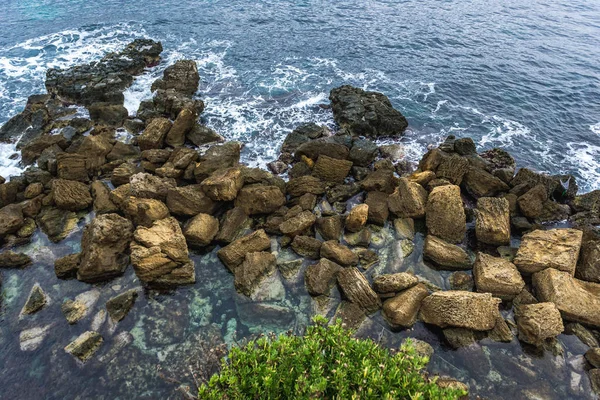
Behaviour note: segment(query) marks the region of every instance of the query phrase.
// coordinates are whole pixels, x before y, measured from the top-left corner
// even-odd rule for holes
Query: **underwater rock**
[[[245,258],[241,265],[235,268],[234,273],[234,284],[237,290],[250,298],[268,275],[272,275],[274,271],[275,273],[277,260],[275,256],[268,252],[255,252],[246,254]]]
[[[80,281],[89,282],[96,282],[106,280],[123,274],[129,262],[129,258],[127,251],[129,244],[133,237],[133,226],[130,221],[116,214],[103,214],[95,217],[92,221],[84,230],[81,242],[82,248],[79,268],[77,272],[77,277]]]
[[[84,304],[76,300],[67,300],[61,305],[61,310],[63,313],[69,324],[74,324],[80,320],[85,316],[87,310]]]
[[[30,264],[32,260],[29,256],[23,253],[16,253],[11,250],[7,250],[0,252],[0,268],[23,268]]]
[[[63,279],[67,279],[76,277],[77,271],[79,267],[80,259],[80,253],[75,253],[77,254],[72,254],[56,259],[54,266],[55,273],[58,278]]]
[[[498,311],[498,306],[500,299],[494,298],[488,293],[475,293],[463,291],[439,291],[427,296],[422,302],[420,312],[420,318],[426,323],[435,325],[442,328],[451,327],[456,327],[482,331],[490,330],[494,328]]]
[[[305,281],[307,290],[312,296],[329,295],[332,288],[335,285],[338,273],[342,270],[341,266],[325,258],[321,258],[319,262],[308,267],[305,274]]]
[[[585,359],[595,368],[600,368],[600,348],[590,348],[585,354]]]
[[[77,226],[78,218],[76,213],[72,211],[62,210],[52,207],[43,207],[36,219],[36,221],[41,230],[45,233],[52,242],[59,242],[67,237]]]
[[[504,245],[510,243],[510,217],[509,204],[507,200],[502,198],[497,198],[483,197],[478,199],[477,204],[477,208],[474,210],[476,219],[476,236],[478,241],[492,245]]]
[[[217,254],[219,258],[228,269],[233,272],[244,260],[247,253],[258,252],[271,248],[271,242],[265,231],[261,229],[238,239],[218,251]]]
[[[516,310],[515,316],[519,333],[519,339],[524,342],[539,346],[547,339],[554,337],[562,333],[564,329],[560,312],[554,303],[546,302],[519,306]]]
[[[598,328],[600,327],[600,285],[576,279],[571,276],[570,273],[557,270],[553,268],[547,268],[534,274],[532,280],[538,299],[543,302],[550,302],[554,303],[561,313],[562,317],[566,320],[586,324]]]
[[[133,307],[138,296],[138,289],[131,289],[116,296],[108,300],[106,304],[106,308],[110,316],[113,321],[118,322],[124,319]]]
[[[21,315],[30,315],[35,313],[44,307],[48,303],[48,298],[46,294],[41,287],[39,283],[35,283],[31,290],[27,300],[21,311]]]
[[[102,336],[97,332],[92,331],[88,331],[83,333],[77,338],[72,342],[65,347],[64,350],[78,359],[82,362],[88,361],[95,353],[99,349],[103,342]]]
[[[450,346],[455,349],[459,349],[464,347],[468,347],[472,345],[476,342],[475,334],[473,330],[462,328],[444,328],[443,333],[444,337]]]
[[[343,268],[339,271],[337,276],[339,286],[346,297],[352,302],[358,305],[370,314],[376,312],[381,306],[381,301],[369,284],[367,280],[359,270],[355,267],[350,267],[346,268]]]
[[[572,276],[574,275],[578,259],[582,241],[583,234],[580,230],[570,229],[552,229],[547,231],[537,230],[523,235],[521,245],[515,257],[514,262],[520,272],[530,274],[549,268],[567,272]]]
[[[473,269],[473,274],[476,287],[478,292],[490,293],[494,296],[506,300],[511,300],[521,292],[526,285],[515,265],[503,258],[495,257],[479,252],[476,259]]]
[[[19,344],[21,351],[35,351],[40,347],[44,340],[50,332],[50,330],[55,324],[49,324],[44,326],[36,327],[24,330],[19,334]]]
[[[454,185],[447,185],[434,188],[429,195],[427,204],[426,215],[426,223],[429,233],[451,243],[459,243],[463,241],[466,231],[466,215],[465,215],[459,187]]]
[[[331,322],[335,322],[340,318],[343,328],[357,330],[361,324],[367,317],[363,309],[358,305],[354,303],[347,301],[342,301],[336,310],[334,316],[331,318]]]
[[[347,85],[345,85],[331,90],[329,98],[331,102],[334,118],[337,124],[354,136],[380,137],[395,136],[401,136],[407,128],[408,123],[405,117],[398,111],[393,108],[391,103],[385,95],[377,92],[370,92]]]
[[[183,233],[188,243],[193,246],[203,247],[209,245],[218,233],[219,229],[219,223],[217,219],[207,214],[199,213],[186,223]]]
[[[409,328],[416,322],[418,313],[423,299],[428,296],[429,293],[424,284],[417,284],[396,294],[396,296],[388,300],[383,303],[383,316],[393,328]]]
[[[424,258],[432,261],[436,264],[445,269],[456,270],[467,270],[472,268],[473,262],[468,253],[462,248],[456,245],[451,244],[433,235],[427,235],[424,242],[423,253]]]

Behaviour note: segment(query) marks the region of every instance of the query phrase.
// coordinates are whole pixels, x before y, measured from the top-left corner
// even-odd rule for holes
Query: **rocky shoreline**
[[[181,60],[165,69],[163,78],[152,83],[153,99],[142,102],[135,118],[130,117],[123,105],[123,92],[144,69],[159,62],[162,44],[138,39],[121,52],[108,54],[100,62],[47,72],[47,94],[31,96],[24,110],[0,128],[0,140],[16,141],[27,169],[22,175],[0,180],[0,268],[27,268],[32,258],[12,249],[29,242],[37,229],[59,244],[86,216],[91,219],[83,231],[80,251],[54,261],[57,279],[74,279],[91,284],[108,281],[124,274],[130,263],[142,287],[164,289],[193,284],[203,274],[191,258],[189,250],[207,252],[219,245],[218,258],[233,276],[234,286],[264,318],[285,321],[288,316],[278,304],[283,280],[301,280],[313,300],[315,312],[341,319],[354,329],[379,311],[392,331],[410,328],[418,321],[441,330],[449,346],[459,349],[485,339],[498,342],[520,341],[540,349],[556,350],[556,337],[566,331],[575,333],[590,348],[585,354],[592,389],[600,391],[600,236],[595,226],[600,223],[600,191],[578,195],[575,177],[568,175],[549,176],[525,167],[518,169],[512,156],[501,148],[478,153],[473,139],[449,137],[424,155],[415,172],[405,160],[402,145],[376,145],[377,138],[402,136],[409,123],[385,95],[344,85],[330,92],[331,109],[338,128],[335,132],[314,124],[302,124],[286,136],[279,159],[269,164],[270,172],[240,164],[241,142],[226,142],[219,134],[198,122],[205,104],[195,97],[200,79],[194,60]],[[450,271],[450,291],[411,272],[393,270],[414,251],[416,234],[424,234],[423,257],[435,270]],[[103,345],[103,335],[91,328],[63,348],[84,363]],[[137,289],[122,292],[106,302],[106,310],[114,325],[125,318],[137,301]],[[87,316],[98,298],[85,293],[61,305],[67,324],[74,324]],[[35,285],[23,307],[21,318],[42,312],[48,300],[43,287]],[[36,349],[48,332],[23,330],[21,348]],[[90,117],[80,117],[75,106],[85,106]],[[343,295],[339,305],[333,301],[335,289]],[[386,238],[385,229],[394,231],[392,241]]]

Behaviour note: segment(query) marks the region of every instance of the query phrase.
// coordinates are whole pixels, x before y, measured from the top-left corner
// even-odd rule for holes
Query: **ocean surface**
[[[579,0],[499,0],[321,1],[61,0],[4,0],[0,6],[0,125],[22,110],[29,95],[44,92],[45,71],[52,67],[66,67],[99,59],[107,52],[120,49],[135,38],[147,37],[162,41],[164,50],[162,63],[142,74],[126,92],[126,106],[133,116],[141,100],[150,97],[150,85],[170,63],[186,57],[197,62],[202,80],[197,94],[207,103],[202,120],[226,138],[245,142],[243,162],[261,167],[276,158],[284,136],[302,122],[316,122],[334,127],[331,111],[319,106],[328,103],[329,90],[345,83],[385,93],[410,122],[409,130],[399,142],[405,145],[407,157],[416,162],[431,144],[437,144],[448,135],[473,137],[481,150],[502,146],[516,158],[519,165],[551,173],[574,173],[582,192],[600,188],[600,2]],[[61,300],[91,288],[77,281],[59,289],[52,270],[41,272],[43,261],[78,250],[80,236],[76,233],[62,246],[49,250],[47,239],[37,236],[29,250],[40,264],[26,271],[6,274],[7,305],[0,314],[0,398],[66,398],[126,398],[148,377],[138,370],[130,372],[131,365],[145,365],[143,359],[169,360],[166,349],[179,346],[176,339],[195,326],[220,325],[223,333],[231,336],[235,329],[249,333],[237,306],[226,296],[232,280],[212,254],[195,255],[196,266],[210,266],[200,287],[184,288],[171,296],[147,295],[135,305],[152,311],[134,311],[129,328],[139,351],[116,363],[124,370],[108,376],[127,376],[121,385],[109,385],[111,378],[98,378],[96,369],[74,366],[62,358],[61,336],[76,337],[78,328],[56,328]],[[547,354],[534,356],[525,369],[537,372],[533,377],[521,371],[511,376],[515,369],[502,361],[483,376],[477,375],[479,367],[471,356],[443,349],[433,368],[470,382],[481,382],[475,391],[491,398],[505,398],[499,382],[523,379],[529,389],[539,378],[545,381],[543,398],[589,397],[546,388],[563,379],[567,389],[574,379],[567,360],[552,373],[555,360]],[[23,355],[18,348],[19,322],[12,322],[33,282],[42,280],[55,294],[54,315],[39,322],[60,330],[38,353]],[[154,347],[135,336],[150,315],[166,318],[165,304],[177,305],[185,302],[183,329],[171,331],[171,339],[152,339]],[[13,145],[0,143],[0,175],[7,177],[22,171]],[[121,289],[138,286],[130,268],[128,276],[102,287],[102,299]],[[152,382],[143,398],[165,398],[174,385]],[[516,343],[496,351],[499,358],[527,359]],[[61,365],[69,379],[58,379],[50,361]],[[293,306],[304,310],[308,306],[298,299]],[[436,336],[423,330],[420,334],[426,340]],[[72,382],[71,391],[63,382]]]

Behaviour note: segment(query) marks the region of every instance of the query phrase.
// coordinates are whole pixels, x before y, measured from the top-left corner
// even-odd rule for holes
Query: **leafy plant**
[[[287,335],[262,337],[243,346],[232,348],[228,358],[223,360],[221,373],[212,376],[208,383],[200,386],[199,399],[226,399],[230,400],[247,399],[440,399],[456,399],[467,393],[454,389],[442,389],[435,384],[435,379],[429,380],[422,374],[429,359],[418,355],[411,343],[405,343],[395,355],[371,340],[352,338],[352,332],[343,328],[340,321],[328,326],[326,318],[316,317],[304,336]]]

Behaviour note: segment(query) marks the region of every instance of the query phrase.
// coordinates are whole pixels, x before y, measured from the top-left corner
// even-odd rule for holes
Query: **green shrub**
[[[370,340],[360,340],[352,337],[352,332],[344,329],[339,321],[329,327],[325,318],[317,317],[304,336],[284,335],[277,337],[262,337],[240,348],[235,347],[231,349],[228,360],[224,359],[221,372],[213,376],[208,383],[201,386],[198,393],[200,399],[365,399],[455,399],[466,393],[455,390],[439,388],[433,380],[429,380],[422,375],[429,359],[418,355],[411,343],[405,343],[397,353],[393,354]]]

